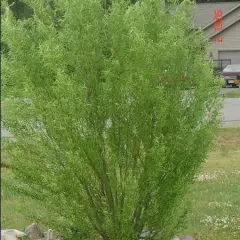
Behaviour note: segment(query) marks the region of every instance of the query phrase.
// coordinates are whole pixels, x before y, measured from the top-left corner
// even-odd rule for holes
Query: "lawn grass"
[[[195,183],[189,196],[192,201],[192,211],[188,221],[188,229],[182,234],[187,235],[195,235],[197,232],[197,239],[202,240],[240,240],[240,128],[230,128],[228,129],[221,129],[216,141],[216,149],[209,154],[209,158],[203,166],[199,178]]]
[[[2,182],[1,187],[1,229],[14,229],[23,230],[32,223],[37,222],[37,219],[34,217],[25,218],[27,212],[28,215],[35,215],[35,213],[40,214],[45,211],[44,207],[34,200],[30,199],[27,197],[20,196],[16,193],[10,191],[4,183],[7,182],[13,182],[13,176],[11,172],[8,168],[11,162],[3,150],[1,153],[1,178]]]
[[[222,128],[215,140],[216,145],[214,150],[210,153],[206,162],[202,167],[199,177],[193,185],[188,197],[192,200],[192,211],[188,218],[188,222],[187,229],[180,235],[188,235],[195,236],[196,240],[240,240],[240,128]],[[2,228],[12,228],[23,229],[27,226],[36,221],[36,219],[26,219],[21,214],[21,210],[28,211],[29,208],[33,211],[42,211],[39,206],[37,210],[36,202],[17,196],[10,192],[3,186],[2,191],[2,216],[1,220]],[[1,169],[3,180],[7,179],[11,181],[11,172],[5,168]],[[7,156],[2,153],[2,161],[5,165],[10,164]]]
[[[236,91],[228,92],[224,94],[225,98],[240,98],[240,88],[239,91]]]

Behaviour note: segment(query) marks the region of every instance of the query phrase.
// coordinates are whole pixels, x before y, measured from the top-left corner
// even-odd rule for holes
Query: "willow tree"
[[[40,222],[69,237],[68,229],[75,227],[81,229],[77,239],[96,239],[100,236],[105,240],[123,240],[138,239],[143,230],[149,230],[151,239],[155,233],[163,239],[169,239],[176,232],[182,221],[185,211],[184,196],[201,164],[205,160],[218,124],[219,99],[218,95],[219,89],[209,64],[205,60],[202,44],[205,40],[202,34],[189,32],[189,22],[191,18],[191,4],[185,2],[177,7],[176,13],[171,16],[161,9],[162,3],[157,0],[147,0],[129,6],[129,1],[119,0],[112,1],[110,12],[105,10],[100,0],[57,0],[53,9],[41,1],[28,0],[27,4],[35,11],[31,19],[17,21],[7,7],[3,19],[3,39],[10,47],[8,54],[2,55],[3,81],[9,83],[3,90],[3,95],[9,99],[5,101],[4,124],[14,135],[16,141],[3,146],[9,150],[14,181],[3,183],[13,190],[28,197],[48,211],[34,216]],[[56,30],[52,21],[53,17],[57,11],[64,13]],[[30,215],[32,210],[26,208],[23,214]],[[190,91],[182,90],[191,85],[195,88]],[[184,73],[186,81],[179,81]]]

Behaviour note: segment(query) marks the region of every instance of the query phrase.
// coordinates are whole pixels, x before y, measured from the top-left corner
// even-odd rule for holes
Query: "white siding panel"
[[[224,15],[234,8],[238,6],[240,4],[239,1],[231,2],[230,2],[224,1],[226,2],[212,3],[202,3],[196,4],[196,6],[194,8],[194,25],[198,27],[204,27],[214,21],[214,11],[217,10],[222,10]],[[230,14],[231,15],[235,13],[229,13],[229,15],[225,16],[226,20],[227,21],[228,21],[227,18],[231,18]],[[214,26],[210,26],[211,29]]]
[[[223,28],[228,25],[237,20],[238,18],[239,20],[240,12],[240,5],[239,3],[239,7],[232,12],[230,13],[222,19],[223,24]],[[212,24],[212,25],[205,29],[204,31],[207,37],[208,37],[214,33],[215,33],[214,26],[214,24]]]
[[[219,36],[223,38],[223,42],[221,43],[212,41],[214,40],[213,39],[209,40],[211,41],[209,48],[209,52],[210,50],[213,54],[213,59],[216,60],[219,58],[219,54],[217,54],[221,51],[240,51],[240,21],[230,27],[226,30],[220,33]]]
[[[240,49],[239,51],[235,50],[237,51],[219,51],[218,55],[219,59],[231,59],[231,64],[240,64]]]
[[[238,22],[231,26],[226,30],[220,33],[219,34],[220,38],[221,36],[223,40],[222,43],[215,43],[215,44],[219,51],[220,50],[240,50],[240,21],[238,21]]]

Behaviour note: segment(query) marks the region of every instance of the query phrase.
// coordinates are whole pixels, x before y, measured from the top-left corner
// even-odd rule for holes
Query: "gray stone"
[[[182,237],[181,240],[195,240],[193,237],[189,236],[184,236],[186,237]]]
[[[175,236],[171,239],[174,240],[180,240],[180,238],[176,236]]]
[[[44,232],[44,240],[53,240],[53,230],[50,229],[46,232]]]
[[[44,234],[42,230],[41,229],[38,224],[34,223],[33,224],[27,227],[25,231],[27,235],[29,240],[38,240],[44,238]]]
[[[1,239],[4,240],[17,240],[27,235],[25,233],[15,229],[8,229],[6,230],[1,230]]]

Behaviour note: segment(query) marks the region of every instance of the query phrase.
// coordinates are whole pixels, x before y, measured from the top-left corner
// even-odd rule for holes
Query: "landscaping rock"
[[[180,239],[182,240],[196,240],[192,237],[190,236],[186,236],[182,238]]]
[[[171,239],[174,240],[181,240],[179,237],[175,236]]]
[[[27,227],[25,232],[26,232],[27,235],[29,240],[38,240],[44,238],[44,234],[42,230],[41,229],[38,224],[34,223],[33,224]]]
[[[27,235],[25,233],[18,230],[12,229],[8,229],[6,230],[1,230],[1,239],[4,240],[17,240]]]
[[[46,232],[44,232],[44,239],[42,240],[53,240],[53,230],[50,229]]]

